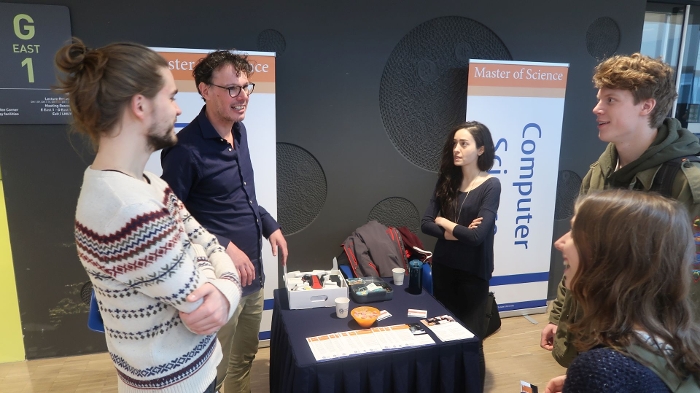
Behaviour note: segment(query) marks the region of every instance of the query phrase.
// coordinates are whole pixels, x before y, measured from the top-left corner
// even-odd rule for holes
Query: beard
[[[166,133],[159,132],[159,129],[162,129],[166,127],[160,127],[156,123],[149,128],[147,136],[147,142],[150,148],[153,152],[169,147],[174,146],[177,142],[177,137],[174,131],[174,127],[172,124],[168,125],[168,129]]]

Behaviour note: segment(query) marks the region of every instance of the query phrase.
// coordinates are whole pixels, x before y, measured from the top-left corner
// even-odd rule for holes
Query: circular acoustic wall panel
[[[509,51],[496,34],[482,24],[468,18],[452,16],[433,19],[418,26],[403,37],[393,50],[384,68],[381,80],[379,101],[382,120],[389,138],[400,153],[411,162],[424,169],[437,172],[442,145],[449,129],[457,123],[465,121],[466,108],[467,73],[470,58],[507,60],[512,59]]]
[[[279,31],[272,29],[267,29],[259,33],[258,38],[258,50],[265,52],[276,52],[277,55],[284,53],[286,46],[286,42],[283,35]]]
[[[555,214],[554,216],[555,220],[561,220],[570,219],[574,213],[574,205],[579,193],[582,181],[581,177],[573,171],[565,170],[561,170],[558,175],[556,197]]]
[[[420,233],[420,220],[418,211],[415,205],[405,198],[397,197],[390,197],[381,201],[372,208],[368,216],[368,221],[375,220],[387,226],[400,227],[405,226],[416,234]]]
[[[305,229],[318,215],[325,202],[327,194],[327,184],[324,172],[317,160],[307,151],[296,145],[284,143],[277,143],[277,167],[278,221],[282,228],[285,235],[290,235]]]
[[[618,48],[621,36],[619,26],[612,18],[606,17],[602,17],[595,20],[588,28],[586,35],[586,45],[588,53],[597,60],[601,60],[612,56]]]

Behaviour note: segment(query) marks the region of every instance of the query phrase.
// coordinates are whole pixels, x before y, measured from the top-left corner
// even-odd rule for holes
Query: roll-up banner
[[[471,59],[469,68],[466,119],[484,123],[491,131],[496,149],[496,159],[490,174],[499,178],[502,188],[494,245],[494,271],[490,286],[496,297],[502,315],[518,315],[528,313],[545,312],[546,308],[561,137],[568,64],[480,60]]]
[[[264,207],[273,217],[277,218],[276,153],[275,53],[237,51],[247,55],[253,69],[248,79],[256,85],[250,97],[244,121],[248,134],[248,141],[255,179],[256,193],[259,205]],[[175,126],[176,133],[189,124],[200,112],[204,103],[196,88],[192,71],[197,62],[214,50],[170,48],[151,48],[165,58],[174,77],[178,90],[176,100],[182,111]],[[263,238],[263,262],[266,279],[264,290],[265,304],[259,336],[261,340],[269,340],[270,334],[273,299],[273,291],[278,285],[278,259],[272,255],[270,244]],[[146,166],[147,170],[160,176],[162,172],[160,161],[160,151],[156,151],[150,158]]]

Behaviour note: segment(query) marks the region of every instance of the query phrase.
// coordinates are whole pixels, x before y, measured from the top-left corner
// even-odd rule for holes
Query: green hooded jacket
[[[636,160],[616,171],[618,156],[614,144],[610,143],[597,161],[591,165],[589,170],[582,182],[580,193],[584,195],[591,191],[612,188],[624,188],[647,191],[652,187],[654,178],[663,163],[681,157],[700,154],[700,143],[695,135],[682,127],[677,119],[667,118],[659,128],[657,136],[649,148]],[[572,323],[582,317],[583,311],[563,285],[563,280],[559,284],[556,298],[549,316],[549,322],[558,325],[552,353],[556,361],[564,367],[568,367],[578,353],[573,344],[573,337],[567,329],[567,323]],[[685,161],[681,166],[674,180],[671,192],[672,197],[685,205],[694,223],[693,228],[697,244],[700,239],[700,163]],[[696,306],[696,314],[700,317],[700,265],[696,259],[691,296]]]

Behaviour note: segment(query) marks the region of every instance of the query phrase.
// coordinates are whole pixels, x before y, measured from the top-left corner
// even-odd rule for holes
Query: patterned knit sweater
[[[104,321],[106,342],[119,377],[119,392],[143,392],[192,393],[203,392],[215,379],[217,365],[223,356],[216,335],[198,335],[191,332],[180,319],[178,311],[193,312],[202,302],[186,302],[186,296],[209,281],[229,300],[229,319],[240,300],[241,289],[238,274],[233,264],[214,236],[208,233],[190,215],[165,182],[147,171],[144,175],[148,182],[114,171],[98,171],[88,168],[85,173],[76,213],[75,232],[78,255],[94,286],[95,294]]]
[[[593,392],[606,393],[635,393],[639,392],[652,393],[666,393],[671,392],[663,380],[650,369],[637,361],[619,352],[609,348],[597,348],[579,354],[568,369],[564,387],[562,393],[589,393]]]

